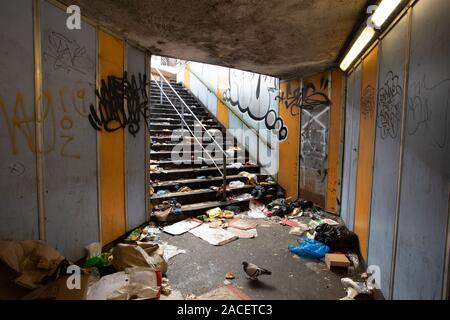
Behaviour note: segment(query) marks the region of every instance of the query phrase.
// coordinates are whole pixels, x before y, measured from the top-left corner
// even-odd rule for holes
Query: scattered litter
[[[258,175],[254,174],[244,171],[241,172],[240,171],[238,175],[243,176],[247,178],[247,183],[251,185],[256,185],[258,182],[257,176]]]
[[[161,272],[148,268],[127,268],[126,270],[108,275],[103,277],[88,288],[87,295],[87,300],[132,300],[157,299],[159,296],[161,281]]]
[[[299,208],[297,207],[293,209],[289,214],[290,217],[292,218],[299,217],[303,216],[303,210],[302,212],[300,208]]]
[[[356,269],[354,270],[358,269],[359,265],[359,259],[357,254],[353,253],[348,253],[347,256],[347,258],[351,261],[353,266]]]
[[[248,216],[252,218],[266,218],[266,216],[263,211],[265,208],[264,204],[254,199],[251,199],[249,205],[249,207]]]
[[[158,196],[162,196],[167,194],[171,192],[168,190],[158,190],[156,194]]]
[[[164,173],[164,174],[168,172],[168,171],[161,168],[158,165],[154,164],[152,165],[150,165],[150,173]]]
[[[164,260],[168,261],[172,258],[180,254],[185,254],[186,252],[186,251],[177,247],[176,246],[165,243],[161,243],[160,246],[163,252],[163,254]]]
[[[359,245],[358,236],[354,233],[348,230],[346,226],[342,225],[335,226],[327,224],[323,224],[315,228],[316,233],[315,240],[319,241],[329,246],[332,250],[336,251],[345,252],[351,252],[359,254]]]
[[[159,237],[156,235],[162,232],[158,228],[151,225],[147,225],[149,226],[144,227],[139,238],[139,241],[154,241],[158,240]]]
[[[234,217],[234,212],[229,210],[223,210],[222,215],[223,218],[228,219],[233,219]]]
[[[178,202],[174,200],[167,200],[162,202],[162,204],[160,204],[156,205],[154,209],[157,210],[153,212],[153,216],[155,217],[155,220],[162,222],[166,221],[169,215],[179,215],[182,213],[181,204]]]
[[[181,221],[165,227],[164,226],[163,231],[169,234],[176,236],[176,235],[180,235],[198,226],[202,223],[191,219],[187,219],[182,221]]]
[[[60,270],[69,264],[59,252],[47,245],[44,241],[36,240],[12,241],[4,240],[0,240],[0,260],[10,268],[15,271],[18,276],[14,281],[17,285],[27,288],[33,289],[52,280],[56,280],[64,272]]]
[[[86,246],[85,249],[87,253],[87,257],[85,258],[89,259],[93,257],[101,255],[102,251],[102,248],[100,243],[99,242],[95,242]]]
[[[214,218],[220,216],[222,213],[222,209],[221,211],[220,207],[215,207],[217,208],[210,209],[206,211],[207,214],[209,218]]]
[[[160,296],[160,300],[185,300],[185,299],[182,293],[178,290],[172,290],[169,296],[162,295]]]
[[[109,253],[101,253],[100,255],[91,257],[92,258],[87,259],[83,265],[83,268],[90,268],[94,267],[101,268],[106,267],[111,265],[111,259],[112,261],[111,254]]]
[[[250,239],[255,238],[258,236],[257,231],[258,230],[254,229],[243,230],[232,227],[228,227],[227,230],[239,238],[246,239]]]
[[[291,252],[297,254],[302,257],[307,258],[320,259],[324,257],[326,253],[330,252],[330,248],[326,245],[318,241],[307,238],[298,238],[299,246],[289,245],[288,248]]]
[[[226,207],[225,208],[226,211],[231,211],[236,215],[240,213],[240,207],[238,206],[231,205]]]
[[[163,255],[163,251],[158,244],[144,244],[146,243],[138,245],[119,244],[114,247],[112,253],[113,255],[112,264],[117,271],[122,271],[130,267],[148,267],[155,270],[159,270],[164,274],[167,270],[168,265]]]
[[[142,232],[141,228],[137,228],[133,230],[124,241],[127,242],[136,242],[140,237]]]
[[[243,167],[243,164],[238,162],[234,162],[236,163],[233,163],[227,166],[227,168],[234,168],[239,169]]]
[[[297,227],[299,226],[299,222],[297,220],[293,220],[285,218],[283,219],[279,222],[282,225],[290,226],[291,227]]]
[[[321,219],[322,222],[330,225],[339,225],[339,223],[334,220],[327,218],[323,219]]]
[[[166,296],[169,296],[171,294],[172,290],[171,286],[170,285],[169,280],[165,277],[163,277],[161,283],[161,293]]]
[[[213,221],[208,224],[210,228],[219,228],[223,226],[223,222],[219,220],[215,220],[217,221]]]
[[[213,245],[223,245],[228,243],[237,239],[237,237],[232,233],[220,228],[214,229],[216,228],[210,228],[207,224],[203,224],[189,231],[189,232],[195,236],[204,240]]]
[[[230,284],[213,290],[198,296],[190,295],[191,299],[202,300],[250,300],[250,297],[244,293],[236,287]]]
[[[223,190],[223,186],[210,186],[209,188],[212,190],[217,191],[215,192],[221,193]],[[230,191],[232,189],[228,186],[226,186],[226,191]]]
[[[232,283],[232,282],[228,280],[224,280],[223,284],[224,283],[226,285],[231,285]]]
[[[243,230],[247,230],[256,228],[257,224],[257,223],[247,220],[238,219],[234,219],[234,220],[230,222],[229,226],[238,229]]]
[[[310,227],[314,229],[320,225],[320,223],[314,220],[310,220],[308,224]]]
[[[245,183],[241,181],[235,180],[237,181],[232,181],[229,183],[229,187],[232,189],[239,188],[243,188],[245,185]]]
[[[288,214],[290,210],[290,206],[286,200],[287,199],[281,198],[279,198],[269,203],[269,206],[268,204],[267,209],[271,211],[273,215],[280,216],[284,216]]]
[[[179,192],[191,192],[192,190],[191,188],[187,186],[184,186],[180,188],[176,191]]]
[[[372,290],[368,288],[366,283],[364,282],[356,282],[349,278],[342,278],[341,281],[347,293],[346,297],[339,299],[342,300],[354,300],[355,297],[360,294],[371,294]]]
[[[304,230],[303,230],[299,227],[292,227],[290,231],[289,230],[289,234],[299,236],[303,236],[305,232]]]
[[[244,194],[232,196],[227,198],[227,200],[232,201],[245,201],[253,198],[251,194],[245,193]]]
[[[225,276],[226,279],[230,280],[235,279],[235,276],[233,272],[227,272]]]

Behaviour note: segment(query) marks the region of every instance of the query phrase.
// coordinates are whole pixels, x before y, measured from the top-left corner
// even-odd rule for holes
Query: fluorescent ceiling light
[[[403,0],[382,0],[381,3],[380,3],[372,16],[371,20],[374,25],[376,28],[380,28],[387,19],[395,9],[400,3]]]
[[[376,33],[374,29],[368,26],[366,26],[348,52],[343,60],[340,65],[340,68],[344,71],[346,70],[371,40],[375,34]]]

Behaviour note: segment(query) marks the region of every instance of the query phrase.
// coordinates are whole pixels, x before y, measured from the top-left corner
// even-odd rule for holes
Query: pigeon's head
[[[248,263],[244,261],[243,263],[242,261],[242,265],[245,267],[249,266],[248,265]]]

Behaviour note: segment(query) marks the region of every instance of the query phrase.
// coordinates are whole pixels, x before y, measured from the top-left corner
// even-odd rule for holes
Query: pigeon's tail
[[[266,269],[261,268],[261,274],[270,275],[272,274],[272,272]]]

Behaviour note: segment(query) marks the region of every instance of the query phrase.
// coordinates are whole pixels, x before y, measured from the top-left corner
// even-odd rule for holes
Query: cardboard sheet
[[[191,219],[187,219],[173,224],[169,226],[164,227],[163,230],[165,232],[172,235],[180,235],[188,231],[201,225],[201,222],[195,221]]]
[[[204,240],[213,245],[223,245],[232,241],[233,241],[239,238],[232,233],[220,228],[209,228],[208,224],[204,224],[196,228],[190,230],[189,232],[195,236]]]

